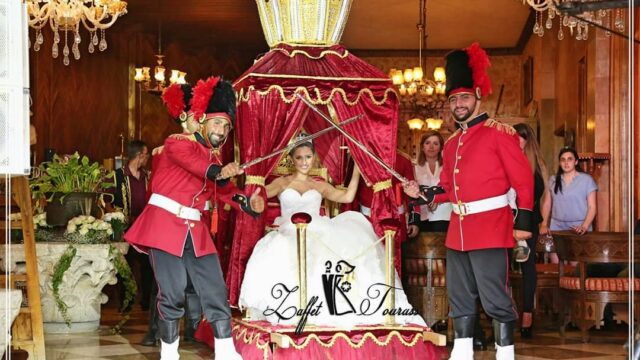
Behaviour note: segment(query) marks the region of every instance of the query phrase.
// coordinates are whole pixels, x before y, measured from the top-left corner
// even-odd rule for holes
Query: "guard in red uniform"
[[[257,191],[248,199],[229,183],[229,178],[242,172],[237,164],[231,163],[223,166],[216,156],[216,150],[225,142],[233,124],[235,112],[235,97],[231,84],[212,76],[205,81],[200,80],[193,90],[191,109],[200,126],[197,132],[191,135],[181,134],[171,136],[165,141],[163,151],[152,179],[153,192],[145,209],[131,229],[125,235],[125,239],[137,249],[148,251],[158,285],[157,305],[160,318],[159,327],[162,346],[161,359],[178,359],[178,341],[179,320],[184,314],[185,291],[188,274],[200,299],[205,317],[212,325],[215,335],[216,359],[242,359],[235,350],[231,336],[231,314],[227,299],[227,293],[215,247],[210,235],[207,221],[203,221],[203,214],[207,200],[212,198],[227,201],[236,208],[256,217],[264,208],[264,201]]]
[[[517,316],[509,291],[508,276],[509,264],[508,253],[517,240],[522,240],[532,236],[529,231],[533,204],[533,177],[525,155],[519,148],[518,135],[512,127],[493,120],[485,113],[480,111],[481,98],[491,92],[491,84],[486,70],[490,63],[485,51],[475,42],[467,49],[453,51],[446,56],[446,70],[448,103],[458,128],[445,144],[443,152],[443,166],[439,187],[422,189],[427,199],[437,202],[452,202],[453,210],[446,241],[447,255],[446,279],[455,333],[455,339],[451,359],[473,359],[473,337],[477,298],[479,297],[486,313],[492,318],[497,352],[496,359],[514,359],[513,329]],[[515,220],[507,194],[511,188],[515,189],[517,206]]]
[[[404,192],[403,184],[394,177],[392,180],[392,185],[394,189],[395,199],[395,205],[400,216],[406,227],[401,227],[396,235],[394,264],[397,272],[401,275],[402,262],[401,259],[401,244],[409,237],[416,236],[419,232],[418,228],[419,216],[408,203],[409,199]],[[357,196],[360,212],[368,218],[371,216],[371,205],[373,197],[373,188],[367,184],[361,176]],[[401,151],[396,151],[395,165],[394,169],[401,175],[411,182],[415,182],[414,166],[409,156]]]

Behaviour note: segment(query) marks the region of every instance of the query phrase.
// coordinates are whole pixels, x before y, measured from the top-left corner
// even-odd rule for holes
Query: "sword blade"
[[[336,127],[328,127],[315,133],[302,138],[290,144],[283,148],[263,156],[257,158],[240,165],[240,169],[245,169],[270,158],[276,156],[285,152],[293,148],[298,145],[309,141],[331,131],[336,130]],[[337,129],[348,124],[358,120],[364,116],[361,114],[350,118],[340,123]]]
[[[297,95],[302,101],[327,122],[363,151],[364,152],[393,176],[403,183],[407,183],[409,181],[390,166],[377,156],[371,152],[368,148],[361,143],[343,129],[338,126],[325,114],[320,110],[312,103],[304,97],[297,93]]]

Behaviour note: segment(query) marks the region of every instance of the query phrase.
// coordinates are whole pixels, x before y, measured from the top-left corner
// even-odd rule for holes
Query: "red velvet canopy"
[[[301,94],[338,122],[360,114],[365,117],[355,122],[345,126],[345,130],[388,164],[394,167],[398,116],[398,100],[392,84],[388,76],[376,68],[351,54],[342,46],[336,45],[329,47],[307,46],[293,46],[280,44],[257,60],[234,84],[237,95],[237,105],[236,136],[239,144],[241,164],[286,146],[302,127],[311,134],[328,127],[327,123],[299,99],[296,95]],[[362,151],[335,130],[314,140],[317,153],[335,184],[342,183],[345,179],[346,166],[340,145],[347,145],[365,180],[373,186],[375,192],[373,201],[371,218],[377,233],[382,234],[379,222],[383,219],[398,218],[394,203],[390,175]],[[242,213],[237,216],[227,279],[231,304],[237,304],[246,264],[256,243],[264,234],[264,217],[252,218],[246,214]],[[277,166],[277,156],[246,169],[247,176],[245,193],[251,194],[257,186],[264,186],[264,179]]]

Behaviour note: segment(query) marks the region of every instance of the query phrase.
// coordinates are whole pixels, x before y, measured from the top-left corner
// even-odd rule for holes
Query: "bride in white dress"
[[[298,324],[299,300],[296,231],[290,220],[292,214],[304,212],[312,216],[312,220],[307,229],[307,296],[309,303],[305,308],[308,314],[307,324],[327,326],[349,329],[357,325],[383,324],[387,313],[394,312],[397,324],[427,325],[409,303],[396,273],[396,304],[394,309],[387,309],[384,298],[389,294],[389,287],[385,286],[384,255],[383,244],[376,235],[370,222],[360,213],[351,211],[345,212],[331,219],[319,214],[323,198],[340,203],[351,203],[356,194],[360,173],[356,165],[349,186],[344,190],[337,189],[328,183],[314,180],[308,173],[314,162],[315,154],[312,143],[304,143],[293,149],[289,154],[295,166],[295,174],[279,178],[266,186],[267,197],[279,196],[282,215],[274,221],[279,227],[259,240],[248,262],[241,290],[239,304],[248,310],[249,317],[253,320],[266,320],[273,324],[288,325]]]

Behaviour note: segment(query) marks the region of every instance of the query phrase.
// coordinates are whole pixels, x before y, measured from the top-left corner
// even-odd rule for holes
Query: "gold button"
[[[460,190],[458,186],[455,186],[455,190],[458,191]]]
[[[463,142],[461,142],[460,141],[459,146],[462,146],[463,144]]]
[[[461,159],[463,157],[460,155],[456,158]]]
[[[199,201],[199,197],[196,197],[196,201]]]
[[[454,170],[455,173],[459,173],[459,169],[457,168],[455,169]]]
[[[461,222],[464,218],[464,216],[460,215],[459,218]]]
[[[190,223],[190,227],[193,228],[195,227],[195,224],[194,223]]]
[[[458,200],[458,205],[461,205],[462,203],[462,201],[460,200]]]

